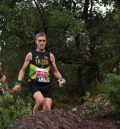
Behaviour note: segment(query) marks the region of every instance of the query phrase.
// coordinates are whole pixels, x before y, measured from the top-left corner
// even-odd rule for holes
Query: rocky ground
[[[11,123],[7,129],[120,129],[120,114],[118,114],[112,113],[113,107],[111,104],[104,95],[99,95],[92,98],[88,97],[86,102],[84,103],[79,107],[71,109],[54,109],[50,112],[38,112],[36,115],[32,116],[28,116],[28,117],[17,120],[15,122]],[[63,99],[66,100],[64,97]],[[68,101],[64,101],[66,102]],[[64,104],[65,106],[65,103]]]
[[[115,117],[109,118],[111,117],[105,117],[105,115],[95,114],[89,119],[83,119],[83,117],[79,114],[81,113],[80,110],[67,110],[59,109],[55,109],[50,112],[39,112],[34,116],[29,116],[29,117],[18,120],[11,124],[7,129],[120,129],[120,117]]]

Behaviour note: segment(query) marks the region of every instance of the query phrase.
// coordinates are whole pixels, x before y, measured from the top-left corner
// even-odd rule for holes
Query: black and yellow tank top
[[[46,51],[43,53],[39,52],[35,50],[36,51],[32,51],[32,59],[30,63],[29,72],[30,81],[31,80],[33,80],[44,83],[49,83],[50,81],[50,52]]]

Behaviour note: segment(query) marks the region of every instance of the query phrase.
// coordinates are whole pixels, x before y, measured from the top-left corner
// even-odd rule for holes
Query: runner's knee
[[[52,99],[46,99],[44,105],[44,110],[49,111],[51,110],[52,104]]]

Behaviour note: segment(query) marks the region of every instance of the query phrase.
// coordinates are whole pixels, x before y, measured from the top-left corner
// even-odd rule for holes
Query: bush
[[[0,96],[0,129],[4,129],[6,127],[13,121],[23,116],[26,116],[31,114],[32,112],[31,106],[29,102],[26,103],[19,95],[12,96],[9,92],[6,91],[4,95],[2,96]]]
[[[88,92],[85,93],[87,94],[83,97],[84,101],[84,102],[81,106],[82,111],[81,112],[81,116],[83,116],[83,118],[88,119],[90,119],[94,113],[103,111],[104,112],[105,112],[105,108],[107,107],[109,103],[104,94],[100,94],[96,96],[90,96],[92,95]]]
[[[111,102],[116,106],[118,107],[115,109],[119,110],[117,111],[120,112],[120,75],[114,74],[108,74],[106,80],[105,81],[105,85],[106,93]]]

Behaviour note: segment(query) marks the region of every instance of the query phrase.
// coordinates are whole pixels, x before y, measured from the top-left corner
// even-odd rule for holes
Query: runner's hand
[[[15,91],[20,91],[21,87],[22,86],[16,85],[15,85],[12,90]]]
[[[59,77],[58,83],[59,81],[59,86],[62,87],[63,87],[66,82],[66,80],[65,79],[61,77],[60,79]]]

